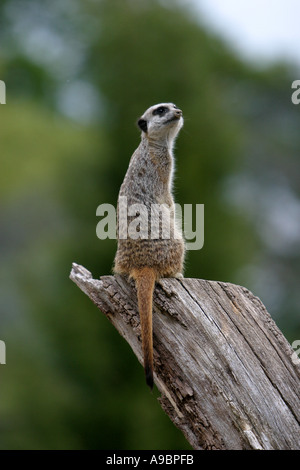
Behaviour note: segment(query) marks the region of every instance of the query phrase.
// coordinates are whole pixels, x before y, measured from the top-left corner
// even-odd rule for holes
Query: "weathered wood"
[[[300,449],[300,367],[291,361],[293,351],[259,299],[243,287],[227,283],[192,279],[162,279],[155,287],[153,313],[155,382],[161,394],[161,406],[195,449]],[[105,276],[97,280],[84,268],[74,263],[70,277],[91,299],[108,318],[131,346],[138,359],[142,364],[140,330],[135,287],[133,283],[120,276]]]

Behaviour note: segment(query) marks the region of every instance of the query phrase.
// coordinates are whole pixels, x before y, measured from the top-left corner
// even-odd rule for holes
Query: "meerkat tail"
[[[154,270],[148,267],[146,267],[139,269],[135,269],[131,275],[135,279],[137,291],[139,313],[140,317],[142,337],[142,343],[144,362],[144,367],[147,385],[152,389],[153,387],[153,344],[152,321],[152,300],[156,276]]]

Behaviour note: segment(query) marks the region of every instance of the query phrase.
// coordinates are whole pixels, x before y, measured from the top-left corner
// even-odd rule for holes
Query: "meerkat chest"
[[[170,205],[172,204],[171,187],[172,183],[173,163],[172,155],[165,148],[161,149],[157,149],[145,148],[141,145],[137,150],[133,156],[119,194],[121,196],[127,196],[129,204],[138,203],[164,203]]]
[[[173,161],[172,157],[168,151],[164,150],[159,152],[150,152],[150,160],[153,172],[153,176],[156,181],[156,183],[160,189],[164,191],[169,189],[173,171]]]

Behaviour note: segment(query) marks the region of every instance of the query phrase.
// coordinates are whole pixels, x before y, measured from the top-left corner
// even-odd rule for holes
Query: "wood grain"
[[[266,310],[262,302],[244,287],[227,283],[194,279],[162,279],[156,284],[153,306],[153,322],[155,383],[161,393],[160,402],[161,406],[195,449],[222,449],[226,450],[253,449],[300,449],[300,367],[291,360],[293,350]],[[70,277],[90,298],[106,316],[130,345],[141,364],[142,358],[139,317],[134,283],[120,276],[104,276],[99,279],[93,279],[91,273],[83,267],[74,263]]]

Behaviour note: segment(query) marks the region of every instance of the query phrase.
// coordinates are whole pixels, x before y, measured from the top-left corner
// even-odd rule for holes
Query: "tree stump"
[[[161,394],[160,403],[173,422],[183,433],[194,449],[219,449],[230,450],[253,449],[269,450],[300,449],[300,366],[292,361],[293,350],[266,310],[262,302],[246,288],[228,283],[195,279],[162,279],[156,285],[153,304],[154,380]],[[143,364],[139,318],[134,282],[120,276],[104,276],[99,279],[93,279],[91,273],[83,267],[74,263],[70,277],[90,298],[106,316],[130,345],[139,360]]]

